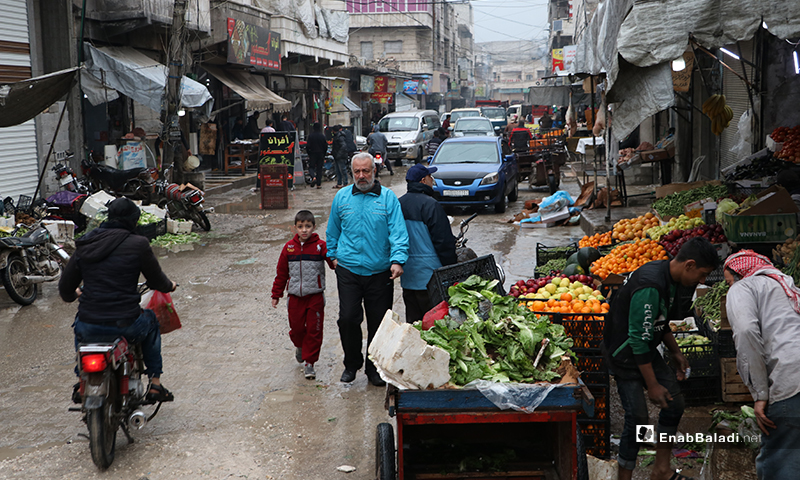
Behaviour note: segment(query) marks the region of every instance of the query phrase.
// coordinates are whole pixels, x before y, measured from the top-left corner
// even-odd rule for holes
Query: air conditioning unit
[[[554,20],[553,23],[552,30],[555,31],[562,31],[563,29],[563,20]]]

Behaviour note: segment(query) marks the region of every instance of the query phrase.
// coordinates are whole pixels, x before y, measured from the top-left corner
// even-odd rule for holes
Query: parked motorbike
[[[137,168],[125,170],[120,170],[85,159],[81,163],[83,173],[88,179],[88,190],[93,193],[103,190],[118,197],[124,196],[136,200],[151,201],[155,183],[159,177],[157,168]]]
[[[478,213],[474,213],[469,217],[461,221],[459,234],[456,238],[456,246],[457,262],[461,263],[478,258],[478,255],[470,248],[466,246],[467,242],[466,234],[469,229],[469,223],[478,216]],[[505,274],[500,264],[496,264],[501,284],[505,282]]]
[[[30,227],[29,231],[20,237],[14,236],[0,238],[0,271],[5,289],[9,296],[17,303],[24,306],[32,304],[36,299],[38,291],[37,285],[41,283],[56,281],[60,278],[63,268],[71,257],[58,245],[53,241],[48,230],[39,221]],[[18,225],[13,234],[26,226]]]
[[[140,345],[129,343],[123,336],[110,343],[92,343],[79,345],[77,359],[80,381],[78,390],[79,398],[72,399],[77,403],[80,399],[81,407],[70,408],[70,411],[80,411],[89,431],[90,449],[93,462],[101,469],[106,470],[114,461],[117,430],[121,428],[131,445],[135,441],[130,430],[139,430],[155,417],[162,405],[159,401],[152,414],[148,415],[140,408],[154,404],[147,400],[148,384],[144,375],[145,366]],[[147,289],[140,286],[140,293]]]
[[[167,179],[172,168],[172,165],[165,170],[162,178],[156,182],[155,189],[156,195],[159,196],[158,206],[167,210],[170,217],[175,219],[179,218],[193,221],[197,226],[205,231],[210,231],[211,227],[210,222],[205,212],[203,205],[204,199],[203,192],[198,189],[194,189],[181,191],[178,184],[168,182]]]
[[[63,163],[61,162],[56,163],[51,169],[55,174],[61,188],[71,192],[83,194],[87,193],[88,188],[82,183],[78,181],[72,168],[67,163],[69,159],[74,157],[73,153],[67,151],[67,156]]]

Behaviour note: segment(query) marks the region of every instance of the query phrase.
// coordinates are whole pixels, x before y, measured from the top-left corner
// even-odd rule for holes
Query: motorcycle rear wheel
[[[114,406],[114,400],[116,393],[116,387],[115,382],[111,381],[109,385],[109,393],[100,407],[92,409],[87,412],[87,424],[89,432],[90,444],[92,459],[98,468],[105,470],[112,464],[115,454],[116,435],[118,427],[118,423]]]
[[[26,273],[26,268],[24,259],[17,254],[11,254],[7,260],[7,266],[2,271],[2,280],[6,291],[11,299],[17,303],[24,306],[32,304],[35,300],[37,296],[37,288],[36,284],[22,285],[22,278]]]
[[[205,212],[199,211],[192,208],[189,210],[189,214],[193,222],[199,227],[205,231],[210,231],[211,227],[210,222]]]

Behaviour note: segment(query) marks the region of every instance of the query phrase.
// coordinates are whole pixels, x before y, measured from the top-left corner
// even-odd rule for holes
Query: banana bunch
[[[732,110],[726,103],[726,99],[724,95],[715,94],[708,98],[704,103],[701,110],[712,120],[712,132],[717,136],[721,135],[722,131],[729,126],[733,116]]]

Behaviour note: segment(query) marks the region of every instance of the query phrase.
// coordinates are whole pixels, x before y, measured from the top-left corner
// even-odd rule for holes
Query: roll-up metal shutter
[[[33,195],[38,181],[38,161],[36,129],[34,120],[10,127],[0,128],[0,199],[11,196],[16,203],[19,195]],[[31,65],[28,26],[28,16],[26,0],[0,0],[0,83],[9,83],[31,77]]]
[[[738,129],[738,123],[742,114],[750,108],[750,104],[747,86],[742,80],[729,70],[723,67],[723,93],[726,97],[726,102],[731,108],[734,115],[728,128],[723,131],[721,137],[721,167],[724,168],[737,162],[743,158],[730,150],[739,142]],[[738,54],[746,60],[752,61],[752,41],[740,42],[742,51],[738,52],[736,46],[728,46],[727,49]],[[724,54],[722,60],[742,76],[742,62]],[[747,71],[747,79],[752,82],[753,76],[753,68],[745,64]],[[749,150],[745,156],[750,154]]]

